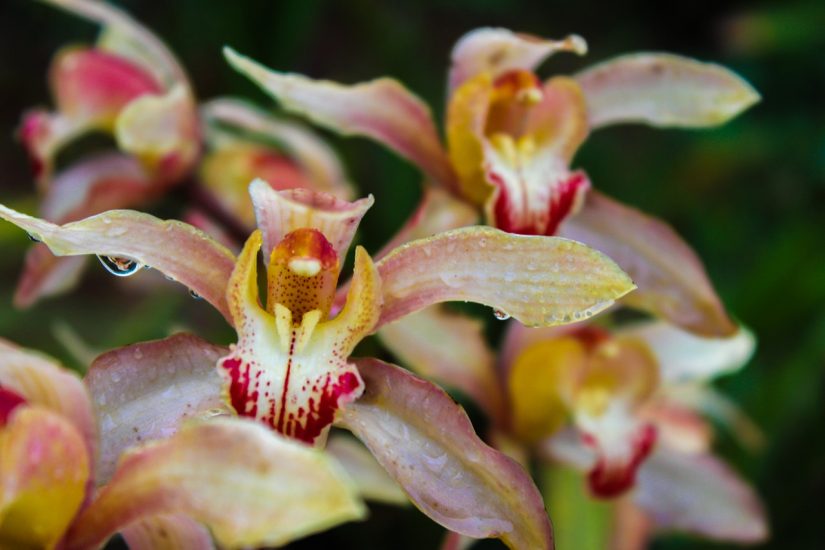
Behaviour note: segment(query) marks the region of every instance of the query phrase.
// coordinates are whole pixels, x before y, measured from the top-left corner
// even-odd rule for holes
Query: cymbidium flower
[[[127,15],[107,3],[87,0],[46,0],[54,5],[103,26],[96,46],[67,46],[55,56],[48,74],[56,111],[37,109],[25,113],[19,134],[33,161],[42,199],[38,213],[45,219],[61,224],[114,208],[134,207],[155,198],[183,179],[193,167],[201,148],[199,123],[194,95],[186,75],[173,55],[159,39]],[[29,306],[42,297],[65,291],[79,278],[84,265],[82,258],[55,258],[42,245],[35,245],[29,253],[15,296],[15,304],[20,307]],[[78,137],[92,131],[109,133],[115,140],[118,148],[84,156],[53,175],[54,160],[57,154]]]
[[[146,264],[183,283],[222,312],[238,333],[238,341],[217,361],[192,361],[192,354],[163,342],[123,348],[105,364],[93,365],[88,379],[104,422],[104,445],[110,460],[139,438],[163,437],[175,431],[181,418],[221,401],[237,415],[250,417],[289,437],[320,447],[336,418],[359,437],[420,509],[449,528],[472,537],[499,537],[515,548],[541,548],[551,546],[550,526],[539,495],[526,471],[479,440],[464,412],[440,388],[375,359],[352,360],[349,356],[359,341],[382,326],[436,303],[454,300],[481,302],[528,325],[549,326],[568,323],[598,313],[633,288],[631,280],[607,257],[575,241],[550,237],[513,235],[488,227],[463,228],[407,243],[374,262],[362,248],[355,249],[354,274],[339,311],[336,299],[336,281],[358,223],[372,204],[371,197],[351,203],[326,194],[299,189],[276,192],[267,182],[255,181],[249,188],[260,228],[249,239],[239,257],[191,226],[134,212],[114,211],[60,227],[1,207],[0,215],[46,243],[55,254],[97,254],[120,257]],[[259,249],[263,250],[267,287],[262,306],[259,300],[257,266]],[[180,377],[169,385],[158,373],[177,372]]]
[[[223,547],[243,547],[281,544],[341,522],[362,517],[365,511],[351,482],[335,462],[322,452],[288,440],[249,421],[229,418],[186,424],[172,438],[135,447],[123,455],[109,481],[97,490],[95,486],[98,428],[88,394],[80,378],[48,358],[0,340],[0,545],[4,548],[64,548],[68,550],[99,548],[111,536],[119,531],[132,549],[171,548],[213,548],[212,537]],[[185,346],[186,337],[178,337],[178,342]]]
[[[688,246],[667,225],[591,191],[586,173],[570,169],[574,155],[591,130],[621,122],[641,122],[662,127],[705,127],[721,124],[756,102],[759,95],[742,79],[722,67],[669,54],[642,53],[623,56],[592,67],[572,77],[556,76],[542,83],[533,71],[549,56],[562,50],[585,54],[586,42],[575,35],[561,41],[546,40],[501,29],[483,28],[468,33],[453,47],[449,83],[445,149],[426,105],[395,80],[383,78],[351,86],[309,79],[300,75],[275,72],[227,48],[228,61],[277,99],[285,109],[302,115],[320,125],[342,133],[373,138],[421,168],[428,180],[483,210],[487,223],[509,232],[546,235],[559,234],[585,242],[611,255],[634,278],[640,289],[626,302],[661,316],[693,332],[713,336],[731,335],[736,330],[707,279],[702,266]]]
[[[757,497],[746,484],[710,452],[711,428],[700,414],[711,414],[750,440],[754,430],[735,408],[704,385],[714,376],[736,370],[747,361],[753,350],[753,337],[744,329],[727,339],[702,339],[658,321],[610,331],[596,326],[529,329],[512,324],[501,353],[497,375],[493,373],[492,353],[471,352],[474,357],[486,357],[475,370],[428,372],[437,379],[449,378],[450,384],[472,396],[480,393],[485,396],[480,402],[492,420],[491,440],[497,447],[524,462],[534,459],[551,466],[546,495],[549,510],[577,506],[599,509],[587,501],[609,499],[614,517],[616,548],[639,548],[657,530],[680,530],[715,539],[754,543],[766,537],[766,521]],[[555,532],[568,531],[559,537],[578,548],[590,548],[574,517],[578,512],[567,510],[554,517]],[[473,350],[484,346],[480,333],[459,317],[462,341],[474,343]],[[556,472],[559,463],[587,473],[585,478],[576,477],[576,488],[567,474]],[[411,350],[415,343],[403,341],[405,334],[393,334],[400,349]],[[496,380],[506,389],[503,398],[494,396]],[[423,358],[407,353],[415,370]],[[639,519],[641,523],[629,525],[626,515]],[[631,547],[628,538],[645,535]],[[604,548],[605,541],[601,539],[591,547]],[[594,519],[591,528],[598,531],[600,523]]]

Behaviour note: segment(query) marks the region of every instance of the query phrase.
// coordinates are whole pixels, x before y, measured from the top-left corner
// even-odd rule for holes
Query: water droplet
[[[32,241],[36,243],[38,243],[42,242],[40,239],[30,233],[27,233],[28,238]]]
[[[144,264],[143,269],[148,270],[152,269],[153,268],[149,265],[145,265]]]
[[[197,300],[201,300],[203,299],[202,296],[201,296],[193,290],[190,289],[189,292],[191,297]]]
[[[511,315],[508,314],[500,310],[494,308],[493,313],[495,317],[495,318],[502,321],[507,320],[511,318]]]
[[[144,267],[140,262],[127,258],[108,256],[98,256],[98,258],[107,271],[116,276],[123,277],[131,276]]]

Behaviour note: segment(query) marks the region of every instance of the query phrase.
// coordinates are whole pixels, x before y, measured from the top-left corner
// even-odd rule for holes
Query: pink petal
[[[131,524],[120,532],[130,550],[211,550],[215,548],[210,534],[207,528],[185,516],[175,515],[162,515],[141,520]]]
[[[553,54],[560,51],[569,51],[583,56],[587,51],[587,43],[578,35],[571,35],[560,41],[548,40],[525,34],[516,33],[502,28],[478,28],[466,34],[455,44],[451,56],[452,64],[449,75],[449,85],[451,91],[455,90],[466,80],[482,72],[489,72],[493,78],[509,70],[520,69],[532,71],[546,59]]]
[[[503,421],[504,409],[501,390],[494,369],[494,357],[485,340],[483,323],[479,320],[446,311],[443,307],[433,306],[407,316],[383,327],[378,334],[383,344],[399,359],[399,363],[424,377],[435,380],[440,384],[459,389],[483,409],[491,420]]]
[[[337,433],[331,436],[325,448],[326,452],[332,455],[354,481],[362,498],[376,502],[403,506],[409,504],[409,500],[404,492],[379,464],[371,453],[357,440],[342,433]]]
[[[399,247],[377,263],[382,282],[384,301],[380,326],[438,302],[464,300],[485,304],[528,325],[546,326],[569,323],[587,318],[603,310],[634,288],[632,281],[606,256],[580,243],[559,238],[515,235],[487,227],[470,227],[447,232]]]
[[[58,295],[71,289],[77,284],[86,266],[86,258],[82,256],[72,257],[55,257],[45,245],[37,244],[28,251],[25,258],[23,271],[20,276],[13,300],[14,306],[21,309],[28,308],[42,298]]]
[[[639,289],[623,301],[626,305],[648,311],[681,328],[702,336],[729,336],[736,330],[714,290],[697,255],[668,225],[596,192],[591,192],[580,212],[561,227],[560,235],[581,241],[609,255],[634,279]]]
[[[662,449],[656,452],[639,472],[635,502],[652,517],[658,529],[683,531],[717,540],[751,544],[763,541],[767,538],[768,529],[765,515],[757,496],[749,486],[723,463],[710,454],[685,454]]]
[[[0,437],[0,516],[3,520],[0,526],[0,537],[5,548],[55,548],[83,502],[90,474],[89,455],[81,435],[69,419],[40,406],[20,406],[13,412]]]
[[[477,436],[469,419],[460,407],[438,387],[399,368],[374,359],[364,359],[357,362],[367,388],[361,399],[345,407],[342,414],[343,424],[364,442],[380,463],[401,486],[416,506],[438,523],[451,530],[476,538],[497,537],[513,548],[552,548],[551,527],[539,493],[529,476],[516,462],[483,443]]]
[[[23,398],[29,404],[38,406],[51,410],[72,423],[83,438],[88,456],[95,456],[97,445],[97,428],[88,394],[81,380],[75,373],[64,368],[54,360],[42,354],[21,348],[5,340],[0,339],[0,387],[14,392]]]
[[[48,3],[103,26],[98,45],[101,49],[129,59],[151,73],[157,81],[168,87],[175,83],[188,84],[185,73],[171,52],[157,37],[127,14],[110,3],[87,0],[44,0]]]
[[[101,256],[122,257],[153,267],[167,276],[184,284],[219,310],[226,318],[230,319],[225,297],[226,289],[235,261],[234,255],[222,245],[195,228],[175,220],[164,221],[144,213],[122,210],[115,210],[61,226],[17,212],[0,204],[0,217],[15,224],[48,246],[53,253],[59,256],[93,254]]]
[[[343,199],[350,199],[353,194],[352,186],[347,180],[344,168],[336,153],[324,140],[309,129],[294,122],[273,117],[269,112],[237,99],[227,98],[218,98],[205,103],[201,108],[201,116],[210,124],[228,125],[239,130],[265,136],[277,142],[283,149],[282,153],[294,161],[306,172],[314,190],[329,193]],[[262,175],[263,180],[272,181]]]
[[[419,167],[436,182],[451,188],[455,185],[455,177],[442,146],[428,107],[395,80],[384,78],[351,86],[346,86],[326,81],[315,81],[300,75],[273,71],[229,48],[225,48],[224,53],[229,63],[237,70],[250,78],[281,103],[282,107],[288,111],[308,117],[312,122],[343,134],[369,137],[383,144]]]
[[[761,97],[746,81],[722,66],[710,63],[704,63],[672,54],[650,53],[639,53],[626,55],[598,64],[575,76],[586,96],[591,127],[595,128],[622,122],[641,122],[657,126],[705,127],[719,125],[731,119],[758,101]]]
[[[94,360],[85,378],[101,428],[98,483],[103,484],[110,479],[120,455],[126,450],[146,441],[168,438],[176,432],[185,419],[231,413],[223,403],[221,381],[216,368],[218,359],[227,352],[226,348],[215,346],[190,334],[178,334],[168,338],[126,346],[104,353]]]
[[[263,251],[267,264],[274,248],[289,233],[297,229],[308,228],[319,230],[331,243],[342,262],[345,257],[360,221],[374,202],[372,196],[354,202],[350,202],[325,193],[316,192],[306,189],[295,189],[280,191],[274,190],[267,182],[257,179],[250,184],[249,189],[258,222],[258,227],[262,230],[264,242]]]
[[[184,426],[175,437],[134,450],[123,457],[111,482],[99,492],[94,502],[81,513],[68,537],[67,550],[96,548],[115,532],[138,520],[161,515],[184,515],[207,526],[219,545],[233,548],[283,545],[289,541],[343,522],[363,517],[366,511],[354,494],[354,488],[338,466],[321,451],[285,439],[257,424],[239,419],[225,418]]]

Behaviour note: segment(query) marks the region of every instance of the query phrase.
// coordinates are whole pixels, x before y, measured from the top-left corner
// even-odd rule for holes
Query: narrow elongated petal
[[[361,496],[365,499],[389,504],[402,505],[409,505],[409,500],[404,492],[379,464],[374,457],[362,444],[353,438],[339,433],[331,437],[324,449],[338,461],[347,473],[354,481]]]
[[[113,473],[118,459],[124,451],[145,441],[168,438],[174,434],[185,419],[232,412],[223,403],[221,381],[216,368],[217,360],[228,351],[224,348],[212,345],[190,334],[178,334],[165,339],[135,344],[104,353],[93,362],[85,378],[92,397],[95,413],[100,423],[100,446],[98,484],[106,483]]]
[[[86,446],[85,452],[90,456],[94,456],[97,446],[97,428],[88,394],[80,378],[74,373],[64,368],[55,361],[44,355],[18,347],[0,338],[0,387],[5,387],[20,395],[30,404],[48,409],[65,418],[74,425],[83,438]]]
[[[675,383],[689,381],[700,381],[736,371],[745,365],[753,354],[756,342],[753,334],[743,326],[730,338],[701,338],[663,322],[650,322],[622,330],[622,335],[643,340],[654,353],[659,362],[661,376],[666,383]]]
[[[520,69],[531,71],[553,54],[560,51],[568,51],[583,55],[587,52],[587,43],[578,35],[571,35],[561,40],[548,40],[525,34],[516,33],[502,28],[480,28],[469,32],[457,41],[450,56],[452,64],[449,75],[449,85],[451,91],[456,89],[466,80],[482,72],[488,72],[494,78],[509,70]]]
[[[343,409],[343,424],[362,440],[386,470],[402,487],[416,506],[433,519],[447,528],[462,534],[478,538],[500,537],[510,548],[552,548],[551,527],[539,493],[529,476],[516,462],[484,444],[478,437],[465,413],[447,394],[429,382],[419,379],[400,368],[372,359],[357,362],[367,388],[364,397]]]
[[[598,64],[578,74],[576,78],[585,93],[591,127],[595,128],[622,122],[643,122],[654,126],[703,127],[719,125],[731,119],[758,101],[761,97],[745,80],[720,65],[700,62],[673,54],[653,53],[637,53],[623,56]]]
[[[0,432],[0,544],[5,548],[53,548],[65,531],[83,501],[90,472],[89,455],[82,436],[69,420],[50,410],[39,406],[21,406],[13,412],[8,423]]]
[[[464,300],[485,304],[530,326],[548,326],[568,323],[584,319],[607,308],[616,300],[632,290],[635,286],[628,276],[605,255],[577,242],[551,237],[513,235],[489,227],[472,227],[446,232],[427,239],[418,240],[396,249],[377,264],[382,281],[384,301],[380,326],[437,302]]]
[[[218,98],[205,103],[201,108],[201,115],[210,124],[227,125],[235,129],[264,136],[276,142],[287,156],[305,170],[315,190],[326,192],[343,199],[351,199],[353,192],[352,186],[347,180],[344,168],[335,151],[322,139],[308,128],[293,122],[276,118],[266,111],[241,100],[232,98]],[[216,143],[216,147],[221,147],[222,143]]]
[[[131,59],[153,73],[159,81],[167,85],[187,82],[185,73],[175,58],[164,44],[154,35],[127,14],[109,3],[90,0],[43,0],[48,3],[103,26],[103,31],[99,44],[101,48]]]
[[[121,531],[121,535],[127,543],[129,550],[211,550],[215,548],[211,536],[207,528],[185,516],[173,515],[161,515],[141,520],[131,524]]]
[[[441,384],[457,388],[476,402],[492,420],[501,421],[504,415],[504,406],[494,368],[494,357],[484,338],[484,324],[479,320],[448,312],[441,307],[433,306],[407,316],[383,327],[377,334],[385,346],[399,358],[401,364],[422,376],[433,379]]]
[[[343,262],[361,219],[375,202],[372,196],[353,202],[347,201],[328,194],[304,189],[277,191],[264,181],[257,179],[249,185],[249,191],[254,207],[258,225],[263,234],[263,246],[264,256],[268,262],[273,250],[287,234],[299,229],[309,228],[319,230],[333,246],[339,258]]]
[[[560,235],[586,243],[610,256],[632,277],[639,289],[624,300],[625,305],[645,310],[697,335],[719,337],[732,335],[736,330],[714,290],[697,255],[668,225],[596,192],[590,192],[580,212],[561,227]]]
[[[226,418],[186,426],[174,437],[131,452],[122,459],[115,475],[93,503],[81,513],[68,537],[67,548],[71,550],[96,547],[118,530],[137,520],[159,515],[185,515],[206,525],[221,546],[233,548],[282,545],[291,540],[345,521],[364,517],[365,509],[355,495],[355,489],[337,465],[320,451],[285,439],[262,426],[245,420]]]
[[[225,292],[235,261],[234,255],[225,247],[196,228],[175,220],[164,221],[144,213],[121,210],[111,211],[61,226],[17,212],[0,204],[0,217],[18,226],[48,246],[53,253],[59,256],[94,254],[101,256],[122,257],[153,267],[167,276],[182,283],[214,306],[229,320]]]
[[[226,59],[234,68],[251,79],[277,100],[288,111],[305,116],[314,123],[345,135],[357,135],[374,139],[416,165],[436,182],[449,187],[454,186],[454,175],[444,152],[429,110],[425,104],[395,80],[384,78],[351,86],[325,81],[316,81],[300,75],[273,71],[229,48],[224,49]]]
[[[654,454],[638,473],[638,488],[634,496],[635,502],[652,517],[657,528],[661,530],[678,530],[714,539],[742,543],[756,543],[764,540],[767,536],[766,518],[757,496],[750,487],[723,463],[711,455],[678,453],[662,449]]]

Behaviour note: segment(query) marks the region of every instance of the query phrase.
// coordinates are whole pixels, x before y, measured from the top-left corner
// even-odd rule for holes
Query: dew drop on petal
[[[36,243],[40,243],[42,241],[31,233],[27,233],[28,238],[32,241]]]
[[[123,277],[131,276],[144,267],[140,262],[127,258],[108,256],[100,256],[99,254],[98,258],[107,271],[116,276]]]
[[[201,296],[193,290],[190,289],[189,292],[191,297],[197,300],[201,300],[203,299],[202,296]]]
[[[511,318],[511,315],[508,314],[498,309],[493,309],[493,313],[496,319],[503,321],[507,320]]]

